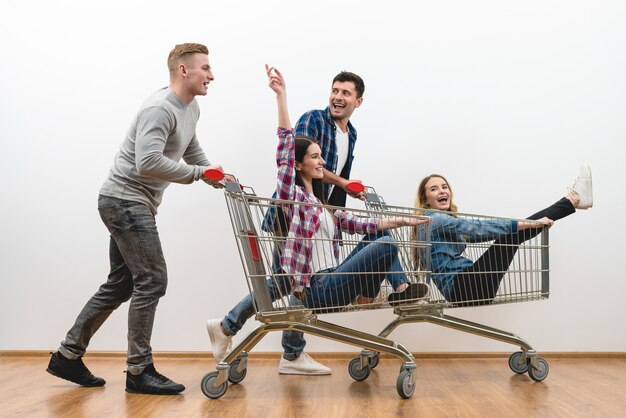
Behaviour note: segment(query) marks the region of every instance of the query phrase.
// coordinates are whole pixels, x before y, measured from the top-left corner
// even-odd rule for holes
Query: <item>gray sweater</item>
[[[182,102],[168,86],[157,91],[144,102],[134,119],[115,158],[109,174],[100,191],[101,195],[143,203],[156,215],[164,191],[171,182],[187,184],[199,179],[206,167],[210,165],[196,137],[195,131],[200,112],[196,99],[189,104]],[[182,158],[186,164],[178,162]]]

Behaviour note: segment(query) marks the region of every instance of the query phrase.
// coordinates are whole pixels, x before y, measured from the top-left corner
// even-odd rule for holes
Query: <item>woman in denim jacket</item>
[[[527,218],[538,222],[522,222],[501,219],[485,220],[468,219],[454,216],[453,212],[457,212],[457,207],[453,202],[453,193],[448,181],[441,175],[433,174],[424,178],[419,185],[415,202],[415,207],[422,210],[424,215],[432,217],[432,233],[431,260],[435,283],[446,299],[451,302],[473,301],[478,304],[490,302],[496,295],[501,281],[521,243],[537,235],[546,223],[549,227],[556,221],[574,213],[576,209],[587,209],[593,205],[591,173],[588,165],[583,165],[579,176],[567,195],[554,204]],[[482,242],[494,240],[494,242],[477,261],[473,261],[462,256],[468,242]],[[428,211],[428,209],[452,212],[448,213]]]

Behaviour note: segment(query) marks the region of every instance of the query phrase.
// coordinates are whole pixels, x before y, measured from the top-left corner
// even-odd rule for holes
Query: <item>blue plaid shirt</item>
[[[357,137],[357,132],[352,124],[348,121],[349,137],[349,146],[347,160],[341,173],[336,173],[338,161],[336,142],[336,124],[332,117],[329,106],[322,110],[312,110],[305,113],[301,116],[297,123],[294,131],[294,135],[303,135],[316,139],[322,151],[322,157],[325,161],[325,168],[345,179],[349,179],[351,170],[352,162],[354,158],[353,154]],[[325,197],[329,205],[340,206],[345,206],[346,202],[346,193],[342,188],[334,187],[330,196],[331,184],[324,184]],[[266,214],[263,225],[263,229],[267,231],[273,231],[276,220],[276,212],[274,208],[269,208]],[[275,192],[272,198],[277,198]]]
[[[322,151],[322,156],[326,163],[325,168],[329,171],[334,173],[346,179],[350,178],[352,162],[354,158],[353,154],[357,136],[356,128],[348,121],[349,137],[349,145],[347,161],[341,173],[336,172],[338,163],[338,159],[336,141],[336,124],[332,117],[329,106],[324,110],[314,110],[307,112],[301,116],[296,125],[294,135],[303,135],[316,139]],[[333,189],[332,197],[328,195],[331,188],[331,184],[325,184],[324,188],[325,192],[325,197],[329,204],[337,206],[345,206],[346,198],[345,190],[337,187]]]

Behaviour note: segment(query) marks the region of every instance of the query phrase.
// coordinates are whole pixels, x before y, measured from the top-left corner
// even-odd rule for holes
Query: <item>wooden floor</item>
[[[418,359],[418,387],[412,398],[403,401],[396,392],[396,385],[400,364],[396,358],[384,357],[364,382],[355,382],[347,372],[348,356],[317,357],[333,369],[333,375],[312,377],[277,375],[278,356],[250,356],[247,376],[239,385],[230,385],[224,396],[217,400],[207,399],[200,390],[200,382],[204,374],[215,369],[215,361],[205,358],[157,358],[155,364],[160,372],[185,385],[187,389],[179,396],[154,396],[125,393],[125,359],[120,357],[86,357],[85,362],[95,374],[108,380],[103,388],[82,388],[46,373],[48,356],[0,356],[0,417],[6,417],[233,417],[462,417],[626,417],[626,358],[546,358],[550,366],[549,377],[542,383],[532,382],[527,375],[516,375],[510,371],[506,358]]]

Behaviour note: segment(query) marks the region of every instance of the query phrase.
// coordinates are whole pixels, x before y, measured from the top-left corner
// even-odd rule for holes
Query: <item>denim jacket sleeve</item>
[[[444,236],[453,238],[460,235],[468,242],[478,242],[489,241],[494,239],[501,235],[513,233],[517,232],[517,221],[501,219],[478,219],[456,218],[447,214],[435,213],[427,214],[432,217],[432,233],[435,235]]]

